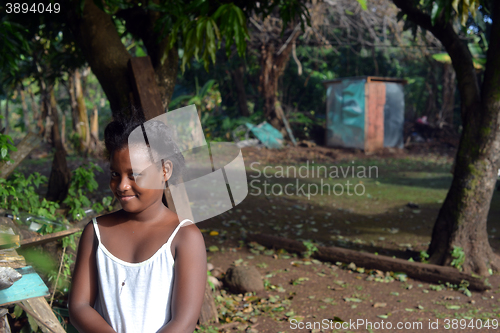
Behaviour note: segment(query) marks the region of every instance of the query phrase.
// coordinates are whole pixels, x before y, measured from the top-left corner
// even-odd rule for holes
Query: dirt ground
[[[310,240],[322,245],[332,245],[403,258],[418,258],[420,251],[427,250],[433,225],[451,178],[450,171],[455,151],[447,146],[426,145],[414,145],[408,149],[388,149],[375,155],[366,155],[361,151],[324,148],[290,148],[279,151],[251,148],[243,149],[250,176],[258,166],[297,165],[313,161],[318,164],[366,163],[391,162],[396,165],[380,164],[378,182],[397,184],[394,192],[357,200],[340,196],[319,196],[309,199],[303,197],[279,195],[250,195],[234,210],[198,225],[204,232],[207,249],[214,245],[220,250],[209,253],[209,262],[225,271],[233,264],[255,265],[264,278],[269,298],[246,299],[223,292],[219,297],[221,304],[234,304],[220,324],[214,326],[218,331],[277,332],[372,332],[376,331],[399,332],[473,332],[500,329],[500,275],[490,276],[491,290],[483,293],[475,292],[468,298],[464,292],[443,284],[435,285],[410,279],[396,272],[369,271],[344,263],[323,263],[262,248],[255,244],[246,244],[241,241],[247,232],[261,232],[301,240]],[[496,193],[490,214],[490,244],[500,254],[498,212],[498,201]],[[438,176],[422,185],[417,178],[411,178],[419,169]],[[416,185],[424,188],[409,197],[419,207],[411,206],[405,197]],[[439,200],[419,200],[421,195],[437,196]],[[283,183],[291,179],[272,178],[273,183]],[[216,231],[218,235],[210,236],[210,231]],[[437,194],[426,190],[439,189]],[[346,323],[342,329],[340,319]],[[298,325],[300,319],[305,326]]]
[[[234,209],[214,218],[197,224],[204,234],[209,262],[225,272],[231,265],[254,265],[263,276],[267,295],[233,295],[224,289],[216,293],[221,323],[199,328],[199,332],[384,332],[478,332],[500,330],[500,274],[489,277],[492,289],[481,293],[473,291],[469,298],[462,290],[445,284],[435,285],[410,279],[403,274],[368,270],[345,263],[326,263],[245,243],[247,233],[261,232],[304,241],[309,240],[319,245],[337,246],[401,258],[418,260],[420,251],[425,251],[430,241],[432,228],[451,181],[450,171],[455,151],[451,145],[426,143],[410,145],[404,149],[387,149],[376,154],[366,155],[361,150],[338,149],[319,147],[288,147],[278,151],[252,147],[242,149],[249,181],[256,180],[246,199]],[[364,195],[284,195],[282,191],[266,194],[263,183],[267,180],[281,190],[289,183],[320,185],[324,183],[345,185],[346,180],[365,186]],[[279,167],[298,167],[306,165],[312,170],[313,165],[366,168],[377,166],[377,177],[332,177],[321,175],[303,177],[279,176]],[[488,225],[491,247],[500,254],[500,197],[494,193]],[[50,170],[50,157],[44,157],[41,150],[18,169],[28,173],[36,170],[47,176]],[[108,188],[107,161],[97,161],[106,172],[97,176],[101,191],[92,196],[96,198],[111,194]],[[77,158],[68,158],[71,169],[85,161]]]

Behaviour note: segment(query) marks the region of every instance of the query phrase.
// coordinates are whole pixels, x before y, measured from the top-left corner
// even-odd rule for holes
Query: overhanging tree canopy
[[[292,20],[298,20],[305,24],[308,19],[308,12],[302,0],[216,2],[203,0],[189,1],[132,1],[112,0],[102,1],[86,0],[84,1],[72,1],[68,9],[68,22],[79,46],[102,86],[109,100],[113,113],[120,112],[131,104],[132,87],[129,79],[128,62],[132,56],[120,39],[129,32],[143,48],[151,60],[164,109],[166,109],[172,94],[178,69],[178,58],[181,53],[182,66],[187,65],[193,56],[202,60],[207,67],[210,60],[214,61],[215,52],[224,38],[227,52],[234,44],[241,55],[245,51],[248,34],[246,28],[246,16],[255,12],[265,16],[274,11],[278,11],[285,23]]]

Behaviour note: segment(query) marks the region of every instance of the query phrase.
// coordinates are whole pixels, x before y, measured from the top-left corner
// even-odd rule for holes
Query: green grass
[[[248,169],[250,176],[248,180],[260,179],[260,188],[264,190],[263,181],[269,182],[268,193],[272,184],[280,184],[284,186],[290,183],[295,183],[293,187],[289,186],[289,192],[296,193],[296,179],[299,179],[299,186],[305,184],[303,188],[307,195],[309,187],[313,195],[317,186],[325,185],[323,195],[319,194],[310,198],[304,197],[296,199],[320,202],[324,199],[334,200],[337,207],[348,207],[362,211],[364,206],[379,206],[369,208],[372,213],[380,212],[392,207],[405,205],[409,202],[415,202],[421,205],[423,204],[440,205],[444,200],[452,179],[450,171],[451,165],[443,160],[431,162],[416,158],[409,158],[405,159],[365,160],[359,160],[334,164],[309,164],[308,170],[305,163],[292,166],[280,165],[254,165]],[[363,186],[365,190],[363,195],[347,195],[347,188],[353,194],[354,186],[359,184],[357,193],[362,193]],[[252,178],[259,173],[253,170],[258,169],[262,172],[266,166],[266,176],[262,173],[259,178]],[[343,185],[344,191],[342,195],[337,195],[331,191],[337,183],[336,194],[342,193],[339,185]],[[337,167],[338,172],[331,171],[333,166]],[[325,184],[330,185],[330,196]],[[355,177],[352,177],[352,166],[355,171]],[[299,170],[301,170],[304,178],[299,177]],[[323,166],[327,168],[326,177]],[[371,178],[368,178],[371,166]],[[318,171],[322,172],[320,176],[317,175]],[[357,175],[367,176],[358,178]],[[329,177],[331,174],[334,178]],[[259,185],[256,181],[254,184]]]

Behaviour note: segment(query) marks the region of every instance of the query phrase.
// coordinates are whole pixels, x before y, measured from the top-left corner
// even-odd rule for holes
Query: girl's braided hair
[[[129,113],[131,116],[127,118],[122,116],[115,116],[114,120],[107,125],[104,132],[104,139],[108,160],[117,151],[128,147],[130,134],[138,127],[142,127],[143,133],[147,133],[147,139],[146,143],[150,146],[155,147],[151,150],[157,161],[162,160],[171,160],[173,167],[173,171],[168,183],[174,185],[182,180],[182,175],[185,169],[185,161],[183,156],[174,140],[175,134],[172,128],[160,121],[145,121],[142,110],[132,107]],[[122,111],[122,115],[127,113]]]

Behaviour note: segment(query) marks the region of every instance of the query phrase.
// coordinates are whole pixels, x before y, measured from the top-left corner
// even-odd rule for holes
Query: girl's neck
[[[148,207],[144,210],[136,213],[123,211],[124,214],[127,220],[139,222],[143,223],[148,222],[155,222],[163,218],[166,214],[171,213],[169,209],[163,204],[161,200],[156,202],[152,205]]]

